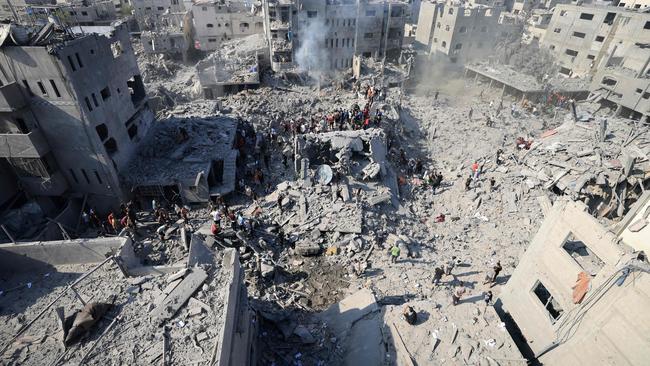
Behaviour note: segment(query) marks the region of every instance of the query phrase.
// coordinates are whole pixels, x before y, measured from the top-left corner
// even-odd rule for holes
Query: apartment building
[[[21,189],[31,196],[46,196],[87,195],[88,203],[100,210],[114,208],[128,193],[121,186],[119,174],[129,161],[139,141],[146,133],[154,117],[147,105],[146,94],[125,24],[117,24],[110,34],[103,35],[88,33],[75,35],[43,29],[38,36],[30,39],[21,36],[24,31],[17,25],[3,27],[14,35],[6,39],[0,48],[0,110],[1,132],[0,157],[7,161],[18,178]],[[53,28],[52,23],[45,26]]]
[[[611,2],[613,6],[624,7],[624,8],[635,9],[647,10],[647,9],[650,5],[650,0],[615,0]]]
[[[221,42],[234,39],[246,37],[255,34],[264,34],[263,18],[261,12],[261,8],[245,2],[226,2],[211,0],[213,1],[198,1],[193,3],[191,7],[192,24],[194,43],[194,47],[202,51],[213,51],[219,48]]]
[[[650,42],[650,15],[620,7],[607,7],[559,5],[556,9],[541,43],[555,54],[561,67],[560,73],[570,76],[591,76],[593,80],[591,91],[600,95],[602,102],[613,103],[621,114],[637,119],[646,119],[650,113],[650,51],[647,46]]]
[[[504,7],[493,7],[481,5],[462,5],[449,1],[445,3],[422,3],[416,37],[416,45],[427,52],[431,58],[448,60],[452,63],[462,63],[491,55],[496,47],[501,43],[520,34],[520,28],[517,24],[504,22],[501,16]]]
[[[501,310],[509,331],[519,339],[524,338],[521,346],[524,354],[531,353],[543,365],[646,365],[650,355],[650,315],[647,310],[650,305],[650,266],[646,255],[650,238],[650,227],[638,226],[650,204],[650,193],[645,192],[617,227],[605,228],[586,211],[586,207],[580,202],[555,202],[501,293],[495,307]]]
[[[372,57],[376,59],[397,58],[401,50],[404,34],[405,24],[409,22],[411,4],[405,1],[331,0],[324,1],[315,0],[290,1],[286,0],[265,0],[263,4],[265,17],[265,32],[269,41],[272,66],[275,71],[297,66],[303,69],[325,71],[351,69],[354,56]]]
[[[73,0],[64,1],[48,0],[12,0],[12,4],[15,14],[15,16],[7,2],[0,6],[0,19],[5,19],[20,23],[44,23],[48,21],[48,17],[53,16],[60,22],[69,25],[108,25],[117,19],[119,15],[116,9],[116,4],[111,0],[97,0],[93,1]]]
[[[141,28],[150,29],[155,28],[155,24],[161,21],[164,16],[173,13],[182,13],[186,11],[185,4],[180,0],[131,0],[131,4],[136,19]]]

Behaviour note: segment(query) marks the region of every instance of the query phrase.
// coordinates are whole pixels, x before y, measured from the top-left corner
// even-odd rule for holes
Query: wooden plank
[[[203,283],[208,277],[207,273],[202,268],[193,268],[191,273],[184,278],[181,283],[176,286],[172,292],[152,311],[152,318],[157,318],[161,323],[173,317]]]

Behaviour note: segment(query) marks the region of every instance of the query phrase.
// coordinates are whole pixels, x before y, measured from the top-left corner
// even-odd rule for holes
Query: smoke
[[[325,37],[329,30],[325,25],[323,21],[319,19],[309,19],[310,21],[306,27],[301,27],[298,35],[299,47],[295,52],[296,64],[301,71],[306,71],[314,76],[318,76],[328,70],[330,62],[326,50]]]

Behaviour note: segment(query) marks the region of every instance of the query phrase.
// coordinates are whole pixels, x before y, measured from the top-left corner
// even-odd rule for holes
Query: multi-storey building
[[[502,7],[490,7],[481,5],[465,6],[449,1],[445,3],[422,3],[418,26],[416,34],[416,44],[427,52],[433,58],[441,58],[446,59],[453,63],[464,63],[474,59],[483,58],[492,54],[498,44],[516,36],[521,29],[517,24],[502,22],[501,12],[505,9]]]
[[[169,18],[168,14],[177,13],[183,13],[187,10],[184,3],[180,0],[131,0],[131,3],[135,17],[138,23],[143,30],[155,29],[157,24],[164,21],[161,19]]]
[[[388,1],[360,0],[265,0],[263,4],[265,17],[265,32],[269,41],[272,66],[275,71],[296,66],[306,69],[324,71],[352,68],[353,56],[373,57],[378,59],[398,57],[401,50],[405,25],[410,19],[410,4],[405,1],[392,0]]]
[[[226,3],[216,0],[208,0],[206,1],[198,1],[192,4],[191,9],[192,23],[194,43],[194,48],[204,51],[213,51],[219,48],[221,42],[233,39],[245,37],[255,34],[264,34],[263,20],[261,13],[261,8],[246,4],[245,2],[230,2]]]
[[[44,23],[49,21],[49,18],[53,18],[60,23],[68,25],[82,25],[86,26],[99,25],[108,25],[117,19],[119,14],[117,10],[116,3],[111,0],[97,0],[93,1],[73,0],[64,1],[48,0],[12,0],[13,12],[12,12],[8,2],[0,7],[0,19],[8,19],[20,23]]]
[[[646,119],[650,114],[650,51],[646,46],[650,41],[650,15],[620,7],[608,7],[560,5],[556,9],[545,34],[541,43],[554,53],[561,67],[560,73],[571,76],[592,76],[591,91],[600,95],[602,101],[615,104],[619,112],[628,117]]]
[[[0,48],[0,111],[1,131],[0,158],[6,159],[18,177],[21,188],[31,196],[48,196],[87,195],[88,203],[100,210],[114,208],[127,194],[120,184],[119,173],[129,161],[139,141],[147,131],[154,117],[147,105],[146,93],[125,24],[118,24],[109,35],[88,34],[74,35],[67,33],[41,31],[39,36],[28,39],[20,28],[12,37],[8,37]]]
[[[623,7],[633,9],[645,9],[649,7],[650,5],[650,0],[615,0],[611,2],[613,6]]]

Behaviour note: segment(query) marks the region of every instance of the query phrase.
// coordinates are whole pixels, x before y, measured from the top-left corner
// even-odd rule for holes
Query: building
[[[129,161],[138,142],[147,131],[154,117],[147,105],[146,94],[125,24],[119,23],[106,35],[90,33],[72,35],[58,30],[50,23],[42,28],[36,37],[23,37],[25,30],[23,26],[3,25],[14,36],[6,38],[0,48],[3,57],[0,61],[0,113],[3,122],[1,138],[5,142],[0,148],[0,157],[7,160],[18,177],[21,188],[31,196],[87,196],[88,204],[102,210],[112,208],[127,196],[120,183],[119,174]]]
[[[116,5],[112,0],[97,0],[93,1],[75,0],[70,0],[63,2],[58,2],[51,0],[20,0],[16,2],[12,1],[16,15],[14,17],[8,5],[2,5],[0,12],[0,19],[10,19],[16,22],[16,17],[19,23],[31,23],[43,24],[54,19],[61,24],[70,25],[78,25],[95,26],[108,25],[119,17]]]
[[[263,19],[261,13],[261,7],[250,6],[243,2],[229,2],[225,3],[221,1],[211,0],[209,1],[198,1],[192,4],[191,9],[192,23],[194,42],[194,47],[199,50],[204,51],[213,51],[219,48],[221,42],[234,39],[246,37],[255,34],[264,34]]]
[[[403,41],[405,25],[410,19],[410,3],[394,0],[389,1],[333,0],[324,1],[316,0],[289,1],[285,0],[265,0],[263,4],[265,17],[265,33],[268,38],[273,71],[278,71],[296,67],[314,72],[326,72],[351,68],[354,56],[371,57],[377,59],[395,59],[399,57]]]
[[[648,0],[615,0],[611,2],[613,6],[623,7],[633,9],[646,9],[649,5],[650,7],[650,1]]]
[[[512,335],[521,332],[525,340],[525,346],[542,364],[557,365],[599,364],[628,365],[645,365],[650,357],[650,339],[646,336],[650,330],[650,314],[646,311],[650,305],[650,266],[644,253],[650,238],[650,228],[639,224],[639,219],[646,216],[650,193],[645,192],[618,227],[611,231],[604,227],[586,211],[586,207],[580,202],[556,202],[539,229],[500,295],[497,307],[501,307]]]
[[[169,16],[175,14],[184,14],[186,11],[185,4],[179,0],[131,0],[131,5],[133,8],[133,12],[141,30],[152,30],[157,28],[158,24],[166,25],[175,18],[179,18],[179,16]]]
[[[582,7],[570,5],[558,5],[541,43],[554,53],[561,67],[560,73],[570,76],[591,76],[593,79],[591,91],[599,96],[601,102],[615,106],[620,114],[636,119],[647,119],[650,114],[650,50],[647,46],[650,42],[650,17],[646,14],[619,7]]]
[[[484,58],[492,54],[499,44],[509,41],[519,36],[521,27],[517,24],[504,22],[501,14],[504,8],[499,6],[492,7],[481,5],[459,5],[449,1],[445,3],[422,2],[416,38],[416,45],[427,53],[431,58],[448,60],[452,63],[464,63],[471,60]]]
[[[533,9],[531,12],[531,16],[527,20],[526,25],[525,38],[524,40],[528,43],[534,42],[539,43],[544,36],[552,18],[553,12],[548,10],[540,9]]]

